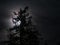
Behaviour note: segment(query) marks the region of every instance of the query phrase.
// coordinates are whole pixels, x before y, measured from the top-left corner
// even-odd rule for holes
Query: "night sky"
[[[8,32],[6,32],[6,29],[10,27],[11,24],[8,23],[10,23],[9,20],[10,19],[12,14],[11,15],[12,10],[18,10],[20,8],[24,8],[25,6],[29,6],[30,10],[31,10],[31,14],[33,17],[33,19],[37,26],[37,30],[39,30],[39,31],[42,35],[45,40],[47,40],[48,44],[49,45],[58,45],[59,42],[60,44],[60,2],[55,0],[3,0],[1,1],[0,2],[0,41],[4,40],[8,40],[6,38],[6,36]]]

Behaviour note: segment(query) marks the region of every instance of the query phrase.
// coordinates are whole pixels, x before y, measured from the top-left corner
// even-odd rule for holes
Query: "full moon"
[[[19,19],[18,21],[12,18],[17,18],[18,16],[18,9],[17,12],[16,10],[14,11],[11,10],[11,14],[10,12],[11,16],[9,20],[10,24],[10,27],[18,26],[22,23],[21,22]],[[17,15],[13,15],[15,14],[12,12],[16,12],[17,13]]]

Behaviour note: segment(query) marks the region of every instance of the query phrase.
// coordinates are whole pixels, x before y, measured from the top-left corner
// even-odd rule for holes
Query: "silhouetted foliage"
[[[10,41],[9,45],[21,45],[19,44],[24,45],[39,45],[39,43],[38,38],[36,34],[37,34],[39,33],[35,31],[31,31],[35,29],[33,29],[34,27],[33,28],[34,24],[33,26],[31,19],[33,17],[28,14],[30,13],[27,13],[29,7],[27,5],[24,9],[23,11],[20,7],[20,11],[18,13],[18,17],[16,18],[12,18],[18,22],[20,19],[21,23],[19,26],[16,26],[16,25],[12,28],[10,28]],[[15,24],[17,23],[13,21],[14,25]],[[13,13],[16,15],[17,15],[14,11]],[[15,30],[15,33],[11,32]],[[26,14],[25,15],[25,13],[26,13]]]
[[[9,37],[10,41],[9,45],[39,45],[39,40],[38,36],[39,34],[37,30],[35,30],[34,25],[33,25],[31,20],[32,18],[33,17],[28,14],[30,13],[27,13],[27,12],[29,8],[27,5],[24,9],[23,11],[20,7],[20,12],[19,10],[17,18],[11,18],[16,21],[17,21],[17,22],[11,21],[16,25],[12,28],[10,28],[10,32]],[[21,21],[21,24],[17,26],[16,24],[18,21]],[[12,12],[16,15],[17,15],[16,12]],[[45,43],[45,45],[46,45],[46,44]]]

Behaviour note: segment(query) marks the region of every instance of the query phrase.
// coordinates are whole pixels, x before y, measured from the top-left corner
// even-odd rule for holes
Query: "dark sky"
[[[9,12],[10,8],[12,10],[13,8],[17,9],[15,8],[21,8],[19,7],[24,8],[25,6],[29,6],[31,10],[32,14],[34,18],[34,20],[38,26],[37,27],[37,28],[43,36],[45,40],[46,39],[47,40],[49,45],[57,45],[57,43],[60,43],[60,2],[55,0],[5,0],[3,1],[4,0],[0,1],[0,19],[1,17],[0,21],[1,19],[0,24],[0,34],[4,35],[5,34],[1,34],[6,30],[4,30],[8,25],[5,24],[8,22],[5,22],[5,19],[8,19],[10,17]],[[0,38],[1,40],[1,35]],[[3,31],[2,32],[2,30],[3,30]],[[2,35],[2,37],[3,37],[3,36]]]

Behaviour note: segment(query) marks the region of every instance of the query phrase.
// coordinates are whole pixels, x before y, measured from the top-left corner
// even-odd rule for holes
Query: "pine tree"
[[[10,41],[9,45],[39,45],[39,41],[37,35],[38,34],[37,30],[34,29],[34,24],[33,26],[32,22],[31,18],[32,20],[32,16],[29,15],[29,13],[27,13],[28,9],[28,6],[26,6],[23,11],[21,8],[20,11],[19,10],[17,18],[13,18],[13,23],[16,25],[12,28],[10,28],[10,34],[9,35],[10,39],[9,37]],[[21,24],[17,26],[16,22],[17,23],[18,22],[21,21]],[[13,13],[16,15],[16,12]]]
[[[43,38],[40,37],[42,35],[38,33],[38,30],[37,31],[35,25],[33,25],[33,23],[32,23],[32,16],[29,15],[29,13],[26,12],[28,11],[28,6],[25,7],[24,10],[23,10],[20,8],[20,11],[18,12],[18,15],[17,18],[12,18],[12,21],[15,25],[13,28],[11,28],[9,30],[10,33],[9,33],[9,41],[2,41],[2,42],[0,42],[1,44],[3,44],[3,45],[5,44],[6,45],[8,44],[8,45],[49,45],[47,44],[47,40],[44,41]],[[13,12],[14,14],[17,15],[16,12]],[[4,43],[4,44],[3,43]]]

